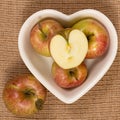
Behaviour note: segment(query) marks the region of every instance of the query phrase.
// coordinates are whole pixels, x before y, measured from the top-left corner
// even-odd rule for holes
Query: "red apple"
[[[57,33],[63,29],[62,25],[57,21],[52,19],[45,19],[41,21],[40,21],[35,25],[31,31],[30,36],[30,40],[33,47],[38,53],[44,56],[50,56],[49,48],[49,44],[51,40],[52,37]]]
[[[85,64],[83,63],[82,63],[78,66],[74,68],[68,69],[64,69],[59,66],[54,62],[52,66],[52,74],[53,78],[60,87],[65,88],[72,88],[76,87],[80,85],[86,80],[87,75],[88,71],[87,73],[87,68]]]
[[[88,41],[88,52],[86,58],[96,58],[103,55],[107,50],[109,45],[109,37],[108,33],[106,29],[101,23],[94,19],[90,18],[86,18],[81,20],[72,26],[74,27],[72,28],[76,28],[84,32],[87,37]]]
[[[36,78],[31,75],[24,75],[20,76],[14,79],[7,82],[3,91],[3,99],[6,105],[6,106],[13,114],[21,116],[27,116],[32,115],[32,114],[37,112],[38,110],[42,109],[42,107],[44,103],[46,95],[46,90]]]

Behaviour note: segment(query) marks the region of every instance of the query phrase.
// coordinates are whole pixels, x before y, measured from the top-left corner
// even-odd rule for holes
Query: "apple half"
[[[88,42],[86,37],[84,33],[81,31],[77,29],[70,29],[68,28],[64,30],[63,29],[62,33],[56,35],[51,39],[50,46],[50,51],[51,55],[57,64],[64,69],[69,69],[77,66],[81,64],[85,58],[88,50]]]

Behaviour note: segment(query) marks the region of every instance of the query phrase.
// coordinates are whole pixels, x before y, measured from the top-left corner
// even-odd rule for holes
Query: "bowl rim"
[[[83,9],[76,12],[72,14],[68,15],[56,10],[52,9],[44,9],[39,11],[38,11],[34,13],[29,17],[27,19],[23,24],[19,32],[18,39],[18,47],[20,55],[25,64],[30,71],[43,85],[44,86],[54,95],[60,100],[64,102],[65,103],[70,104],[76,101],[91,89],[104,75],[108,70],[112,64],[117,54],[118,44],[118,38],[116,30],[113,24],[108,17],[101,12],[97,10],[93,9]],[[96,16],[99,20],[99,17],[102,17],[103,20],[109,25],[112,30],[113,34],[115,38],[114,45],[115,46],[114,51],[113,49],[114,54],[112,54],[110,61],[109,61],[104,69],[104,72],[101,72],[97,78],[97,79],[84,89],[85,90],[80,93],[82,94],[79,94],[74,97],[70,99],[68,99],[62,95],[59,95],[58,91],[52,87],[53,86],[48,85],[46,81],[42,81],[38,78],[41,77],[43,79],[42,75],[40,76],[37,74],[35,69],[32,68],[35,68],[31,65],[26,57],[26,54],[24,54],[22,45],[22,41],[21,39],[23,34],[26,27],[28,27],[30,21],[34,19],[37,16],[41,14],[41,15],[46,14],[44,15],[50,14],[51,12],[53,16],[54,15],[58,17],[58,18],[62,16],[67,21],[69,21],[69,19],[73,19],[78,17],[77,16],[82,14],[81,18],[82,18],[89,14],[89,15],[93,17],[94,16]]]

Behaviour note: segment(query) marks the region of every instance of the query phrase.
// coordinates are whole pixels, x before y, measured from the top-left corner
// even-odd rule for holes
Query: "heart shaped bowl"
[[[77,100],[91,89],[105,74],[108,70],[112,64],[115,58],[117,52],[118,42],[117,34],[115,29],[111,21],[102,13],[96,10],[91,9],[87,9],[81,10],[73,14],[69,15],[64,14],[58,11],[51,9],[46,9],[37,12],[30,16],[21,27],[18,38],[18,46],[21,57],[27,67],[36,78],[53,94],[59,99],[65,103],[70,104],[76,101]],[[80,86],[70,90],[64,89],[58,86],[53,79],[51,73],[51,66],[53,62],[52,58],[50,57],[44,57],[35,52],[32,47],[30,43],[30,32],[33,27],[38,21],[43,19],[46,18],[53,18],[57,20],[66,27],[68,27],[75,23],[77,21],[81,19],[87,17],[91,17],[96,19],[102,23],[106,28],[108,31],[110,39],[110,43],[109,48],[106,54],[103,56],[97,59],[93,60],[86,60],[86,62],[89,72],[88,76],[85,82]]]

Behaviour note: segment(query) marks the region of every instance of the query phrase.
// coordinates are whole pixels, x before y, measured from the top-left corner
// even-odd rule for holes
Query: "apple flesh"
[[[40,83],[36,78],[31,75],[23,75],[21,76],[20,76],[14,79],[7,82],[3,91],[3,99],[5,103],[7,108],[14,114],[20,116],[27,116],[32,115],[32,114],[37,112],[38,110],[42,109],[42,107],[44,103],[46,96],[46,92],[47,92],[46,90]]]
[[[59,66],[54,62],[52,65],[52,74],[53,78],[60,87],[65,88],[74,88],[82,84],[86,79],[88,71],[86,66],[85,63],[82,63],[78,66],[74,68],[68,69],[64,69]]]
[[[103,25],[101,23],[94,19],[90,18],[86,18],[81,20],[80,21],[73,25],[73,29],[74,28],[81,30],[87,37],[88,41],[88,52],[86,56],[86,58],[92,59],[90,58],[96,58],[103,55],[107,50],[109,45],[109,36],[107,31]]]
[[[64,69],[69,69],[77,66],[82,63],[87,53],[88,49],[88,42],[86,37],[83,32],[79,31],[81,30],[73,29],[66,29],[64,30],[60,33],[54,36],[51,40],[50,45],[50,49],[51,55],[57,64]]]
[[[49,44],[50,42],[52,37],[57,34],[57,33],[63,29],[62,25],[57,21],[52,19],[45,19],[41,21],[40,21],[35,25],[31,31],[30,36],[31,45],[32,45],[35,50],[36,51],[40,54],[44,56],[50,56],[49,48]]]

